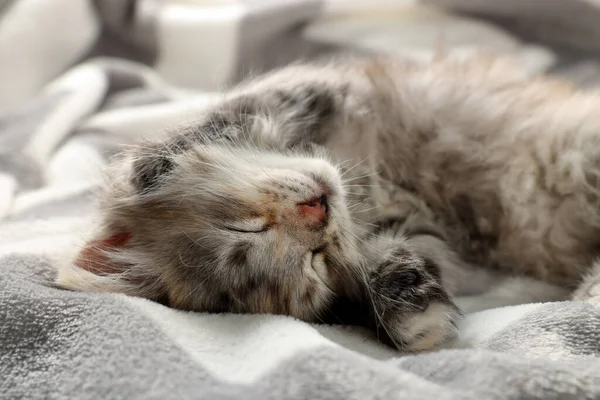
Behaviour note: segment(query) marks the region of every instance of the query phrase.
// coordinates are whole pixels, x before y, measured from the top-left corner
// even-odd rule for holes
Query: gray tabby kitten
[[[60,268],[57,282],[63,287],[79,290],[119,292],[161,301],[179,309],[215,312],[287,314],[307,321],[342,322],[367,326],[400,349],[414,351],[445,345],[455,339],[460,311],[452,297],[486,293],[465,304],[472,308],[562,299],[579,285],[585,273],[591,270],[600,248],[600,96],[576,92],[565,84],[545,78],[523,79],[501,62],[481,57],[467,62],[437,59],[425,66],[394,60],[361,60],[324,66],[295,65],[250,81],[230,93],[192,126],[150,139],[115,162],[102,199],[102,225],[73,262]],[[576,299],[593,297],[593,276],[581,284]]]

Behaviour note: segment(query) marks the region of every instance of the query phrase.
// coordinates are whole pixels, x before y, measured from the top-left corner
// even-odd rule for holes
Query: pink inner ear
[[[74,263],[78,267],[93,273],[103,275],[123,272],[126,267],[125,265],[111,263],[109,259],[104,253],[108,250],[124,247],[131,239],[133,235],[127,232],[123,232],[110,236],[108,239],[91,241],[85,247],[79,254]]]

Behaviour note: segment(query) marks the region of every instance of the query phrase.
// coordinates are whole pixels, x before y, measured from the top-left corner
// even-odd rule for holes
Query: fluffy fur
[[[450,295],[471,295],[497,284],[510,287],[514,275],[522,275],[532,282],[532,300],[555,300],[577,287],[581,277],[589,271],[600,250],[600,95],[575,91],[566,84],[546,78],[524,79],[498,60],[483,58],[462,62],[439,58],[424,66],[393,60],[364,60],[320,66],[294,65],[248,82],[230,93],[192,126],[150,139],[115,161],[102,201],[102,225],[74,262],[59,269],[58,284],[70,289],[121,292],[166,302],[176,308],[214,312],[282,313],[310,321],[357,323],[370,327],[402,350],[422,350],[445,344],[456,336],[455,323],[460,314]],[[326,219],[315,222],[306,217],[304,203],[326,210]]]

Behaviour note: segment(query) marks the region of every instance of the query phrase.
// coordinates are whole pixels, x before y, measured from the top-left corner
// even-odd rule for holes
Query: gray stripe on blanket
[[[0,370],[0,391],[4,398],[52,399],[61,398],[93,399],[145,399],[192,398],[197,393],[202,393],[199,383],[206,384],[206,398],[217,398],[210,376],[177,347],[171,343],[146,319],[124,306],[117,300],[108,296],[62,291],[47,286],[53,274],[48,263],[33,256],[11,256],[0,261]]]
[[[496,351],[507,352],[523,355],[551,357],[556,355],[559,348],[561,359],[570,359],[582,356],[600,356],[600,306],[590,302],[562,302],[547,304],[506,327],[494,337],[485,344],[485,348]]]
[[[53,91],[37,97],[22,108],[12,113],[0,117],[0,172],[6,173],[13,176],[19,185],[18,191],[27,190],[41,186],[43,182],[42,170],[38,164],[22,153],[24,149],[48,116],[53,112],[63,99],[68,97],[69,93],[64,91]]]
[[[0,172],[13,176],[18,184],[17,191],[21,191],[28,190],[40,187],[43,182],[42,172],[40,166],[28,157],[20,153],[4,154],[0,154]]]
[[[0,149],[3,153],[20,151],[29,141],[36,131],[36,130],[64,98],[68,97],[69,93],[64,91],[53,91],[44,95],[36,97],[31,101],[26,103],[26,106],[21,108],[13,113],[0,117]]]
[[[405,357],[390,362],[396,366],[442,386],[446,390],[454,391],[463,399],[501,399],[505,400],[530,399],[561,400],[600,399],[600,359],[581,359],[574,363],[529,358],[522,355],[497,353],[483,350],[447,350],[441,352]]]

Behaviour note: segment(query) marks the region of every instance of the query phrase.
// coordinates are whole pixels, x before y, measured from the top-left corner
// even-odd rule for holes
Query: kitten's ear
[[[156,300],[161,298],[163,293],[160,287],[158,277],[154,276],[148,271],[141,270],[140,267],[128,261],[123,250],[132,238],[132,234],[125,232],[120,232],[101,239],[93,240],[87,243],[79,252],[72,262],[59,266],[55,283],[59,286],[68,289],[81,291],[108,292],[122,293]]]

